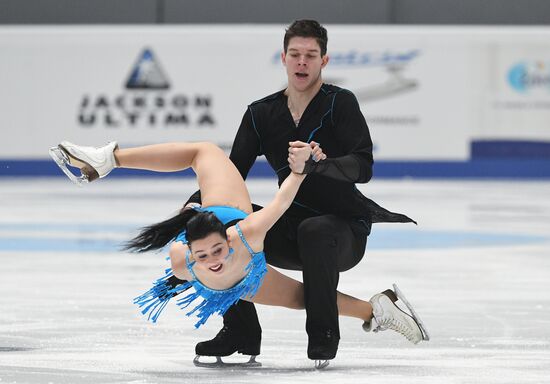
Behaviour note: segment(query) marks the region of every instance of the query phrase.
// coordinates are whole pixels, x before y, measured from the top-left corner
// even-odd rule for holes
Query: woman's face
[[[226,289],[232,287],[243,277],[244,269],[238,266],[234,262],[227,239],[223,237],[218,233],[212,233],[204,238],[195,240],[190,245],[192,257],[196,262],[193,269],[199,280],[204,284],[213,289]]]
[[[206,272],[209,271],[215,274],[223,274],[226,260],[229,254],[229,247],[226,239],[224,239],[219,233],[212,233],[205,238],[194,240],[191,245],[192,254],[197,266]]]

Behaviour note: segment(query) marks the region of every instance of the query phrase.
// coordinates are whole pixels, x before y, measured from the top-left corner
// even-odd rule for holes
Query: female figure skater
[[[233,164],[221,149],[210,143],[167,143],[127,149],[119,149],[116,141],[99,148],[79,146],[65,141],[51,149],[50,154],[67,175],[75,180],[67,165],[79,168],[82,173],[81,179],[92,181],[106,176],[115,167],[171,172],[192,168],[196,174],[202,197],[202,207],[186,207],[175,216],[165,221],[145,227],[138,236],[127,243],[127,249],[142,252],[159,249],[170,243],[171,269],[167,270],[166,275],[157,281],[151,290],[135,300],[154,322],[171,297],[192,287],[196,290],[177,302],[183,309],[200,296],[204,300],[186,315],[196,312],[199,319],[195,326],[199,327],[214,313],[222,314],[239,299],[261,304],[279,306],[295,309],[304,309],[304,296],[302,283],[284,275],[266,264],[263,252],[263,241],[267,232],[291,204],[305,175],[291,173],[283,183],[272,201],[259,211],[253,212],[250,197],[243,179]],[[374,298],[369,302],[338,292],[337,301],[339,314],[364,320],[363,327],[368,331],[373,315]],[[422,339],[422,334],[415,320],[407,314],[391,312],[392,321],[397,315],[403,324],[401,333],[415,343]],[[376,301],[376,305],[390,308],[383,302],[397,300],[389,293],[384,293]],[[173,276],[188,282],[173,288],[166,282]],[[312,150],[312,156],[322,159],[322,151],[317,147]],[[383,325],[384,319],[381,315],[377,320],[378,325]]]

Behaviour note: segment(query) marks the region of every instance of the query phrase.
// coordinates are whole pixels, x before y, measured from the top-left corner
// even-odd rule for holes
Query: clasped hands
[[[304,142],[300,141],[289,142],[289,146],[288,153],[289,151],[288,159],[289,167],[293,173],[303,174],[306,163],[310,158],[314,161],[317,162],[321,160],[325,160],[327,157],[323,152],[319,144],[313,141],[309,143]]]

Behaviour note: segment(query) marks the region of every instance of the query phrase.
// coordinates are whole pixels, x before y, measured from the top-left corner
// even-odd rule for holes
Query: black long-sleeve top
[[[305,142],[316,141],[328,158],[317,163],[308,160],[304,172],[308,174],[287,214],[298,217],[308,217],[324,214],[334,214],[341,217],[360,219],[370,222],[411,222],[412,220],[406,216],[388,211],[364,196],[355,188],[355,183],[366,183],[371,179],[373,162],[372,143],[369,130],[356,98],[350,91],[332,85],[324,84],[308,105],[297,127],[287,106],[287,98],[283,90],[250,104],[243,117],[232,147],[230,158],[245,180],[258,155],[265,155],[268,162],[277,174],[279,186],[290,172],[287,159],[289,142],[299,140]],[[198,201],[198,195],[194,195],[189,201]]]

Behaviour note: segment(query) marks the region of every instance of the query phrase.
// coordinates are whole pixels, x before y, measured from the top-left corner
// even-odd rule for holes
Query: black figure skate
[[[248,335],[237,332],[226,324],[213,339],[198,343],[195,348],[196,356],[193,361],[194,365],[198,367],[211,368],[247,368],[260,367],[262,363],[255,360],[260,353],[260,340],[256,340]],[[235,363],[223,362],[222,357],[233,355],[236,351],[240,354],[251,356],[247,362]],[[208,356],[217,358],[215,362],[208,362],[200,361],[200,358]]]

